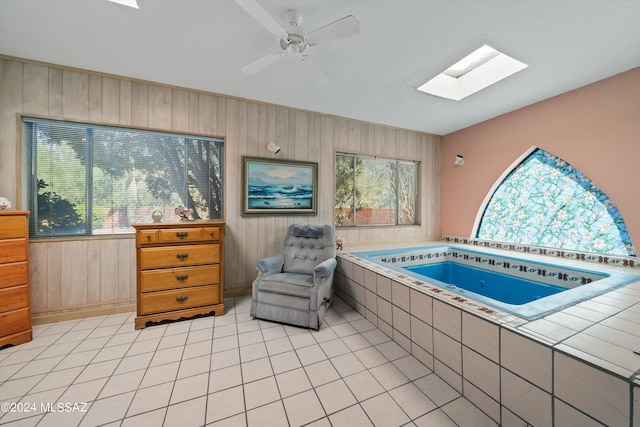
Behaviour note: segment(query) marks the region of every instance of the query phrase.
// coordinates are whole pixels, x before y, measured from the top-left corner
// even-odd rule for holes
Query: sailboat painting
[[[317,163],[249,157],[243,157],[243,215],[317,215]]]

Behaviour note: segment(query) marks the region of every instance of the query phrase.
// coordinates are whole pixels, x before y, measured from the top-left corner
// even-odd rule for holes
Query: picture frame
[[[318,162],[308,162],[243,156],[242,179],[242,216],[265,215],[317,215],[318,171]]]

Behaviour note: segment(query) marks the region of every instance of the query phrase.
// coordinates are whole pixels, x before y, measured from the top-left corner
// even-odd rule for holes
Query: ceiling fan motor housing
[[[286,39],[284,38],[280,39],[280,45],[283,51],[290,53],[302,53],[308,45],[306,37],[300,28],[303,18],[301,13],[297,10],[293,9],[289,9],[285,15],[285,21],[289,28]]]
[[[303,52],[306,48],[308,44],[304,35],[296,33],[288,32],[286,39],[280,39],[280,45],[282,50],[286,51],[290,53],[299,53]]]

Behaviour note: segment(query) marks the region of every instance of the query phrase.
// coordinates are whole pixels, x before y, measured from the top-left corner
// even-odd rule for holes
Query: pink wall
[[[627,225],[636,249],[640,250],[640,67],[629,71],[450,134],[443,137],[443,145],[441,209],[442,235],[471,236],[478,211],[496,181],[522,154],[533,146],[537,146],[565,160],[581,171],[606,193],[618,207]],[[464,166],[454,166],[455,154],[464,155]]]

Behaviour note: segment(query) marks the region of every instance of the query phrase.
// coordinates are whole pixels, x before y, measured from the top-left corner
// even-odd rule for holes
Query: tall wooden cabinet
[[[173,320],[214,313],[218,315],[224,314],[223,276],[224,268],[224,238],[225,226],[224,222],[192,221],[193,222],[134,224],[136,232],[137,286],[137,315],[134,328],[139,329],[166,320]]]
[[[32,340],[32,335],[29,285],[28,236],[28,211],[0,211],[0,349],[12,345],[17,345]]]

